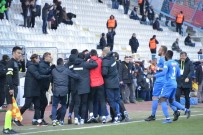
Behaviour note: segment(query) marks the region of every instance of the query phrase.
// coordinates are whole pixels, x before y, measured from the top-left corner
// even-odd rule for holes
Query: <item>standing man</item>
[[[129,44],[131,47],[132,54],[133,53],[137,53],[137,50],[139,46],[139,43],[136,37],[136,35],[134,32],[133,34],[130,40],[129,39]]]
[[[182,11],[180,11],[180,12],[176,17],[176,32],[179,32],[180,36],[181,34],[182,25],[184,21],[184,16]]]
[[[41,118],[42,120],[41,125],[48,125],[48,124],[44,119],[44,115],[46,107],[48,104],[47,98],[46,96],[46,92],[48,91],[50,83],[50,79],[48,78],[44,79],[43,78],[40,82],[40,90],[41,88],[40,93],[41,91],[40,98],[40,102]],[[46,51],[43,55],[43,59],[39,64],[39,73],[42,75],[50,75],[53,68],[54,70],[55,66],[55,65],[50,66],[50,63],[52,63],[53,59],[51,55],[51,53],[47,52]]]
[[[6,100],[8,105],[6,114],[5,115],[5,120],[3,132],[5,134],[16,134],[17,132],[13,130],[11,125],[12,119],[12,97],[16,98],[17,97],[19,81],[19,67],[18,62],[21,58],[22,52],[22,48],[15,46],[12,50],[12,58],[8,61],[6,77]],[[12,122],[18,126],[22,126],[22,124],[16,119]]]
[[[112,14],[109,19],[107,21],[106,26],[107,24],[107,29],[110,29],[115,30],[117,26],[117,22],[114,16]]]
[[[169,50],[166,54],[166,58],[167,62],[165,62],[164,67],[162,72],[155,75],[154,76],[156,77],[163,76],[164,74],[165,78],[164,85],[161,91],[160,99],[159,100],[161,104],[162,108],[162,110],[166,118],[163,122],[163,124],[170,123],[172,122],[169,115],[168,110],[167,103],[169,100],[169,103],[172,108],[174,112],[177,112],[177,109],[180,109],[186,112],[185,113],[187,116],[187,120],[190,116],[190,110],[186,108],[184,108],[181,104],[176,101],[175,100],[175,96],[177,85],[176,77],[180,76],[180,69],[177,62],[173,60],[172,59],[173,55],[173,51]]]
[[[133,70],[133,66],[130,62],[130,58],[127,56],[124,57],[125,61],[122,62],[119,70],[121,71],[119,71],[120,77],[120,83],[122,86],[121,90],[122,96],[122,100],[123,98],[124,103],[130,103],[128,102],[135,103],[135,93],[133,85],[133,79],[132,75],[134,71]]]
[[[180,102],[180,98],[183,91],[185,98],[185,108],[189,109],[190,107],[190,96],[189,98],[190,91],[192,87],[192,77],[194,74],[194,67],[192,62],[188,57],[186,52],[181,52],[180,55],[180,60],[178,60],[178,61],[180,68],[180,75],[177,79],[178,87],[177,86],[176,97],[176,101]]]
[[[144,0],[138,0],[138,4],[140,9],[140,15],[143,15],[144,13]]]
[[[128,14],[129,6],[130,8],[130,0],[124,0],[124,14]]]
[[[197,102],[202,103],[203,103],[203,59],[200,60],[201,64],[197,67],[196,71],[196,75],[198,86],[198,92],[197,96],[199,101]]]
[[[159,97],[161,93],[161,91],[163,87],[164,83],[163,83],[165,79],[164,80],[164,76],[159,76],[161,77],[156,77],[156,81],[155,79],[152,95],[152,111],[151,116],[150,116],[144,120],[147,121],[151,121],[156,119],[156,111],[158,107],[158,103]],[[156,73],[158,73],[162,72],[163,68],[164,68],[165,56],[165,55],[167,51],[167,47],[165,46],[161,46],[158,52],[158,54],[160,57],[160,58],[156,67],[155,68]]]
[[[113,29],[109,29],[107,35],[106,33],[107,41],[107,46],[110,47],[111,52],[113,50],[114,42],[114,37],[116,34],[114,30]]]
[[[114,57],[112,52],[108,49],[110,48],[104,48],[103,53],[102,51],[104,58],[103,57],[102,68],[102,74],[104,78],[104,82],[106,94],[107,96],[107,100],[110,106],[113,110],[114,114],[114,123],[118,123],[119,122],[120,112],[118,107],[120,103],[120,98],[119,81],[119,76],[117,68],[116,61]]]
[[[156,35],[152,35],[154,36],[150,39],[149,43],[149,47],[151,52],[152,58],[153,60],[156,56],[156,52],[157,44],[159,44],[159,43],[156,39]]]

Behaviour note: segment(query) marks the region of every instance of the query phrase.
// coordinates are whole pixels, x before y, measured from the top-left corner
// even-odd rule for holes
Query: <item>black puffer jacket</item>
[[[27,70],[25,78],[24,89],[24,97],[29,97],[40,96],[40,88],[39,84],[42,79],[47,79],[51,76],[49,75],[40,75],[39,70],[38,72],[39,66],[40,65],[32,62],[28,62],[27,65]]]
[[[180,87],[185,88],[192,88],[192,77],[194,74],[194,68],[193,64],[188,57],[187,57],[184,63],[185,64],[181,64],[181,61],[180,60],[176,61],[179,63],[180,70],[182,65],[183,68],[184,67],[183,75],[181,75],[181,76],[177,78],[177,82],[179,89]],[[187,78],[189,78],[189,82],[185,82],[186,77]]]
[[[90,72],[89,70],[93,68],[96,68],[98,65],[95,61],[91,60],[88,62],[87,62],[84,60],[80,58],[78,58],[75,60],[74,69],[73,67],[74,72],[78,74],[79,75],[81,79],[80,80],[75,82],[76,89],[79,95],[80,94],[85,94],[90,92]]]
[[[105,89],[106,88],[111,88],[109,89],[115,88],[119,88],[119,74],[117,68],[117,64],[115,59],[112,55],[114,54],[111,52],[109,53],[108,53],[106,57],[103,58],[102,67],[102,74],[104,78]]]
[[[50,63],[44,61],[40,61],[39,66],[39,73],[42,75],[50,75],[51,74],[51,70]],[[43,78],[41,82],[40,80],[40,83],[41,89],[47,91],[49,88],[50,83],[50,79],[49,78],[45,78],[44,80]]]

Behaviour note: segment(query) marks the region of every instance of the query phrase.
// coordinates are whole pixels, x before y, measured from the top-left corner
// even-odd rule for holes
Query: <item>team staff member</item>
[[[43,79],[39,82],[41,82],[40,85],[41,92],[40,97],[40,102],[41,118],[42,120],[41,125],[48,125],[48,124],[44,119],[44,115],[46,107],[48,104],[48,102],[46,96],[46,92],[48,91],[50,83],[50,79],[48,78],[44,79]],[[43,54],[43,59],[39,64],[39,73],[42,75],[50,75],[53,68],[55,68],[55,65],[50,66],[50,63],[52,63],[53,59],[51,55],[51,53],[47,52]]]
[[[112,15],[111,15],[107,22],[107,24],[106,24],[108,29],[110,29],[115,30],[115,29],[117,26],[117,22],[114,16]]]
[[[182,11],[180,11],[180,12],[176,17],[176,32],[180,32],[178,33],[181,34],[182,25],[184,21],[184,16]]]
[[[6,114],[5,115],[5,120],[3,132],[5,134],[16,134],[17,132],[13,130],[11,125],[12,117],[12,96],[17,97],[19,81],[19,69],[18,62],[21,58],[22,52],[22,48],[15,46],[12,50],[12,57],[8,62],[7,68],[8,67],[6,75],[6,100],[8,105]],[[20,121],[15,120],[13,121],[16,125],[21,126],[23,125],[19,122]]]
[[[156,35],[152,35],[154,36],[150,39],[149,43],[149,47],[151,52],[152,58],[153,60],[156,56],[156,52],[157,44],[159,44],[159,43],[156,39]]]

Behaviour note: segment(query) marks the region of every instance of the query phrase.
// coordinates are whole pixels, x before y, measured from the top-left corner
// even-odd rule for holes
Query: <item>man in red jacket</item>
[[[94,118],[93,109],[93,104],[95,100],[100,104],[101,108],[102,123],[106,123],[106,111],[105,96],[104,85],[104,81],[102,75],[102,59],[99,58],[96,50],[92,49],[90,53],[91,59],[95,61],[98,65],[96,68],[90,70],[90,83],[91,89],[89,95],[88,101],[89,113],[89,120],[87,122],[89,123],[94,122],[97,120]]]

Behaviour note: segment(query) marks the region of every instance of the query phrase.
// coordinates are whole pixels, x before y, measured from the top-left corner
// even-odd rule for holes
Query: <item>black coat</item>
[[[154,20],[154,18],[155,14],[153,9],[150,9],[146,12],[148,12],[148,19],[150,20]]]
[[[197,68],[196,71],[196,81],[199,83],[197,84],[201,84],[201,83],[203,79],[203,71],[201,63]]]
[[[133,83],[133,76],[132,75],[133,67],[131,63],[126,63],[124,60],[121,64],[120,70],[119,73],[120,77],[120,81],[122,81],[126,84],[127,83]]]
[[[7,66],[7,62],[2,60],[0,62],[0,87],[3,87],[4,84],[5,86],[6,80]]]
[[[133,50],[134,48],[136,51],[139,46],[139,43],[136,37],[131,37],[130,41],[129,39],[129,44]]]
[[[116,35],[115,31],[111,31],[113,32],[109,32],[106,34],[107,40],[107,45],[113,45],[114,43],[114,36]]]
[[[181,76],[177,78],[177,82],[179,89],[180,87],[185,88],[192,88],[192,78],[194,74],[194,68],[193,64],[190,60],[189,58],[186,58],[184,65],[184,68],[183,75],[181,75]],[[179,66],[181,70],[181,62],[182,61],[178,60]],[[187,78],[189,78],[189,82],[185,82],[186,77]]]
[[[97,67],[98,65],[95,61],[91,60],[88,62],[87,62],[84,60],[80,58],[78,58],[75,60],[74,69],[73,67],[74,72],[78,74],[79,75],[81,79],[80,80],[75,82],[76,89],[78,94],[85,94],[90,92],[90,72],[89,70]]]
[[[110,53],[105,57],[103,58],[102,65],[102,74],[104,78],[104,82],[105,88],[111,88],[109,89],[115,88],[119,88],[119,74],[117,68],[116,62],[114,57],[112,56],[112,52]]]
[[[146,82],[146,77],[142,74],[138,74],[137,77],[137,85],[141,87],[141,90],[146,91],[150,90],[150,86],[149,83]]]
[[[102,49],[107,46],[107,45],[105,37],[102,36],[100,39],[99,45],[103,48]]]
[[[50,66],[50,63],[44,61],[40,61],[39,66],[39,73],[42,75],[50,75],[51,74],[51,70],[52,70]],[[41,82],[40,80],[40,83],[41,89],[47,91],[49,88],[50,83],[50,79],[49,78],[45,78],[44,80],[43,78]]]
[[[41,79],[45,79],[46,78],[47,79],[51,76],[47,75],[40,75],[39,70],[39,64],[35,64],[32,62],[28,62],[27,65],[27,71],[25,76],[24,91],[24,97],[29,97],[40,96],[40,87],[39,83],[43,80]]]
[[[156,30],[160,29],[160,24],[158,20],[156,20],[153,24],[153,29],[157,29]]]
[[[50,9],[50,5],[47,3],[46,2],[42,10],[42,20],[46,20],[47,21],[49,9]]]
[[[184,43],[192,43],[191,38],[190,36],[187,36],[184,41]]]

